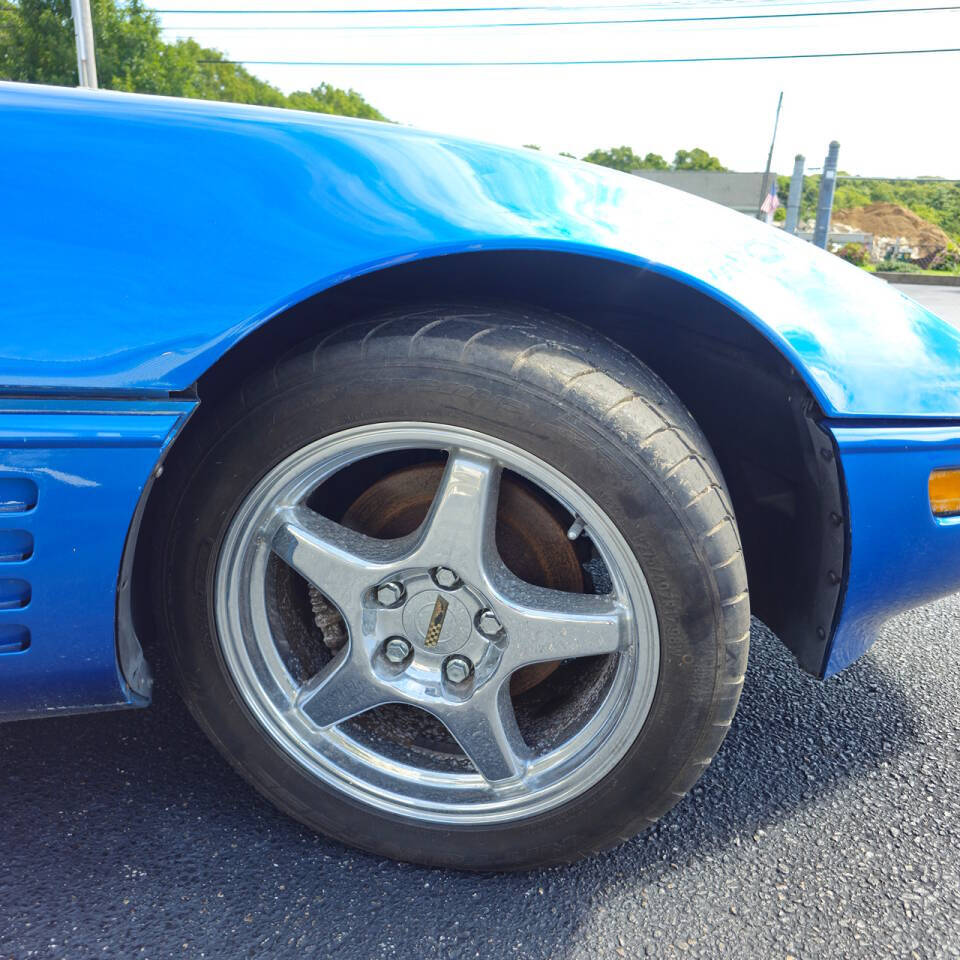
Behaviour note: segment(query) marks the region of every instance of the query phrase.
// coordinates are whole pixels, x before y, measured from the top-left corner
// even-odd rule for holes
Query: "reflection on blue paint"
[[[0,173],[18,188],[6,194],[0,247],[0,387],[158,393],[185,388],[237,340],[285,307],[344,279],[411,259],[472,250],[560,250],[616,259],[673,274],[731,305],[764,332],[799,370],[830,417],[960,417],[960,333],[884,283],[805,243],[741,215],[654,183],[585,164],[364,121],[237,105],[0,84]],[[79,220],[89,226],[80,244],[74,226]]]

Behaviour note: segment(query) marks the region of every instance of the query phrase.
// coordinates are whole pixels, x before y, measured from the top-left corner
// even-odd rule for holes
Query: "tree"
[[[158,17],[139,0],[91,0],[99,84],[108,89],[266,105],[378,119],[386,119],[357,92],[322,84],[309,92],[299,91],[286,97],[280,90],[250,74],[242,65],[226,62],[222,53],[189,39],[168,43],[162,40]],[[68,86],[77,84],[76,52],[70,0],[0,0],[0,79]]]
[[[653,153],[647,153],[644,158],[643,164],[643,168],[647,169],[666,170],[670,169],[670,165],[661,155]]]
[[[727,168],[720,163],[719,159],[711,155],[701,148],[695,148],[691,151],[681,150],[676,151],[673,167],[677,170],[700,170],[726,172]]]
[[[352,89],[344,90],[326,83],[322,83],[308,92],[298,91],[292,93],[286,98],[288,106],[295,109],[377,120],[386,120],[384,116],[358,93]]]
[[[584,161],[627,172],[639,168],[639,159],[630,147],[622,146],[608,150],[596,149],[582,158]]]
[[[641,169],[669,169],[669,166],[662,156],[652,153],[648,153],[642,158],[627,145],[607,150],[597,149],[585,156],[583,160],[626,172]]]

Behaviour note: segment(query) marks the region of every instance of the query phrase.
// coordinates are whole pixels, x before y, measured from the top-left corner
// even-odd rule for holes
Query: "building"
[[[874,235],[864,231],[859,231],[842,224],[833,223],[827,237],[827,249],[833,252],[849,243],[859,244],[865,248],[869,256],[874,260],[883,257],[878,253]],[[799,226],[795,236],[808,241],[812,241],[813,235],[813,220]]]
[[[635,175],[673,187],[755,217],[761,202],[777,175],[772,171],[767,175],[761,172],[677,171],[669,170],[644,170],[632,171]]]

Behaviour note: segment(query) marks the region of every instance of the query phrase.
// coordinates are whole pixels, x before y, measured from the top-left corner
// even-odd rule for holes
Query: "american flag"
[[[775,177],[771,184],[770,191],[761,205],[761,210],[766,216],[768,221],[773,215],[776,209],[781,205],[777,193],[777,186]]]

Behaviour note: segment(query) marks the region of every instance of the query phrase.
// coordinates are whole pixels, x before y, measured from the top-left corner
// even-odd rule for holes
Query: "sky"
[[[620,0],[305,0],[155,0],[167,40],[189,36],[246,64],[250,71],[288,93],[324,82],[356,90],[390,119],[422,128],[509,145],[538,144],[544,151],[582,155],[595,148],[625,145],[671,159],[678,148],[704,147],[734,170],[763,170],[769,150],[778,95],[784,93],[773,163],[776,172],[790,174],[795,153],[804,154],[808,171],[820,169],[830,140],[840,141],[840,170],[866,176],[941,176],[960,179],[960,127],[956,115],[960,76],[960,52],[755,62],[655,63],[510,66],[344,66],[329,63],[657,59],[942,48],[960,48],[960,9],[923,11],[918,7],[950,7],[948,0],[765,0],[682,0],[639,3]],[[826,12],[834,15],[760,19],[757,15]],[[909,7],[911,12],[835,14]],[[296,66],[255,61],[309,61],[323,64]],[[692,19],[733,15],[751,19],[708,21]],[[516,25],[561,20],[560,26]],[[648,21],[674,17],[687,22],[659,23]],[[587,20],[622,21],[602,24],[570,23]]]

